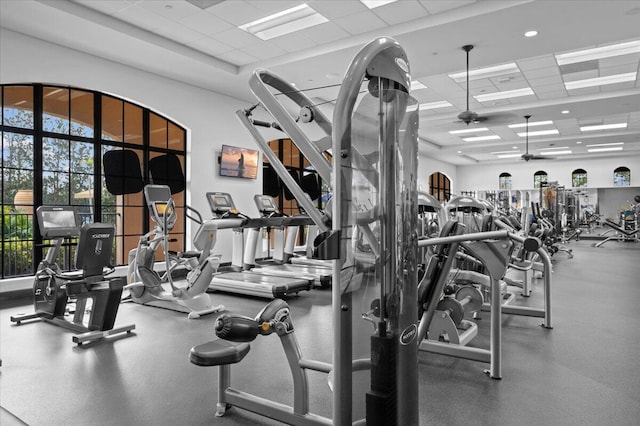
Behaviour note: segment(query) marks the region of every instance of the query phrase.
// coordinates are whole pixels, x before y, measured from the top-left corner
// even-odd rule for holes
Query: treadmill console
[[[43,238],[77,237],[79,234],[79,228],[77,225],[75,210],[72,206],[41,206],[36,210],[36,214],[41,234]]]
[[[221,192],[207,192],[206,196],[213,214],[218,217],[232,210],[236,210],[236,209],[230,194]]]
[[[279,213],[273,197],[266,195],[258,194],[254,196],[254,201],[257,207],[259,212],[264,216],[268,216]]]

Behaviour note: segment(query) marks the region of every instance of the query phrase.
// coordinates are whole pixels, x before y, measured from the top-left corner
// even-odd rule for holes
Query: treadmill
[[[231,267],[226,269],[231,271],[223,271],[214,275],[209,286],[209,291],[222,291],[272,299],[285,297],[290,295],[297,294],[301,291],[313,288],[313,279],[308,277],[288,277],[267,275],[249,271],[244,271],[242,265],[242,255],[241,251],[244,244],[243,230],[255,226],[251,224],[252,220],[238,212],[230,194],[222,192],[210,192],[206,194],[213,216],[212,222],[220,222],[218,229],[232,229],[234,233],[232,263]]]
[[[315,223],[306,215],[287,216],[280,213],[273,197],[267,195],[257,194],[253,198],[262,217],[258,219],[250,219],[255,230],[250,234],[259,240],[255,242],[249,237],[244,257],[244,267],[252,271],[267,275],[311,278],[316,286],[326,287],[331,285],[332,273],[332,265],[325,262],[316,266],[307,264],[296,264],[288,263],[289,260],[294,258],[295,241],[298,234],[298,229],[304,226],[311,226]],[[259,235],[262,229],[256,229],[259,224],[263,228],[268,227],[273,230],[275,243],[271,260],[267,262],[257,262],[255,254],[257,244],[260,240]]]

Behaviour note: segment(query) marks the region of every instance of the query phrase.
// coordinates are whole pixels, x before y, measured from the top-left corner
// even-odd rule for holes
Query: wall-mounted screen
[[[241,178],[254,179],[257,177],[259,155],[259,151],[249,149],[225,145],[222,145],[222,150],[220,160],[220,176],[237,177]]]

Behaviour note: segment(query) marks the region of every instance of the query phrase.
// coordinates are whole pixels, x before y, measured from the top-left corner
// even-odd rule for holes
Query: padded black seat
[[[190,362],[199,366],[213,366],[238,363],[246,356],[250,349],[250,343],[234,343],[221,339],[217,339],[206,343],[195,346],[190,350]]]

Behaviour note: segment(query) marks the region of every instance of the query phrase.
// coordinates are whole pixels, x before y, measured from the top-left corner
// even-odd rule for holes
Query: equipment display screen
[[[51,229],[60,228],[69,228],[76,227],[75,218],[74,212],[69,210],[51,210],[47,211],[42,211],[42,227],[47,230]]]

